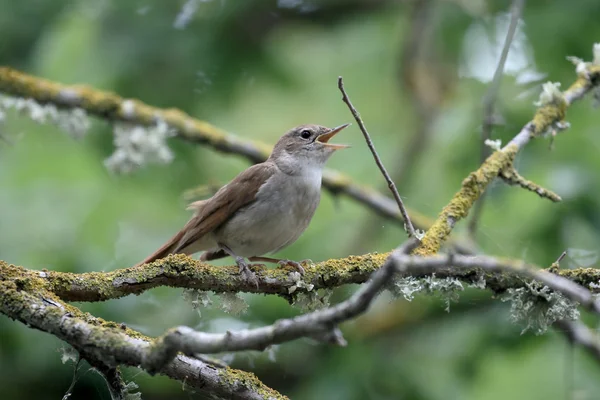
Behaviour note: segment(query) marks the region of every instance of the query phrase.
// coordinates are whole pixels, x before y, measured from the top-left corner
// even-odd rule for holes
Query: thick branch
[[[298,316],[294,318],[279,320],[275,324],[259,328],[215,334],[199,332],[187,327],[181,327],[173,329],[157,340],[153,346],[153,351],[146,360],[146,369],[159,369],[168,362],[179,352],[192,355],[196,353],[216,353],[226,351],[255,350],[262,350],[271,345],[285,342],[308,336],[317,337],[329,341],[333,338],[337,344],[345,345],[345,342],[337,330],[337,325],[342,322],[353,318],[366,311],[373,300],[389,281],[394,273],[395,269],[394,254],[403,254],[414,247],[414,240],[409,240],[400,249],[390,254],[381,268],[372,274],[370,280],[364,285],[347,300],[332,307]]]
[[[263,162],[270,153],[271,147],[258,142],[243,140],[204,121],[198,120],[177,109],[163,109],[151,106],[134,99],[125,99],[114,93],[101,91],[91,87],[82,85],[65,85],[26,74],[11,68],[0,66],[0,91],[15,96],[33,99],[42,104],[53,104],[58,107],[68,109],[81,108],[91,115],[112,121],[125,121],[144,126],[155,126],[158,120],[162,120],[175,131],[179,138],[195,143],[204,144],[224,153],[241,155],[253,163]],[[394,200],[369,187],[354,183],[349,177],[332,170],[325,170],[323,177],[323,186],[335,194],[343,194],[366,206],[382,216],[404,223],[401,215],[398,211]],[[425,229],[431,225],[431,220],[420,213],[410,210],[411,219],[418,228]]]
[[[452,271],[463,269],[471,271],[475,268],[481,273],[505,273],[528,280],[534,280],[578,303],[596,314],[600,314],[600,304],[589,290],[565,278],[543,270],[538,270],[524,263],[513,265],[490,257],[442,256],[421,257],[405,255],[400,250],[391,253],[381,268],[349,299],[333,307],[306,314],[290,319],[279,320],[275,324],[259,328],[223,333],[209,333],[199,332],[187,327],[181,327],[172,329],[154,343],[153,350],[146,361],[145,368],[151,370],[155,368],[159,369],[180,351],[190,355],[197,353],[214,353],[245,350],[262,350],[269,346],[308,336],[312,336],[329,332],[342,322],[353,318],[367,310],[372,301],[384,287],[394,273],[398,273],[402,276],[412,276],[422,274],[439,276]]]
[[[141,267],[134,267],[107,272],[75,273],[52,271],[36,271],[0,262],[0,279],[18,279],[25,288],[50,290],[65,301],[102,301],[140,293],[156,287],[167,286],[217,292],[248,292],[288,296],[291,287],[296,287],[297,292],[307,291],[304,287],[297,287],[297,280],[300,279],[308,285],[313,285],[313,290],[335,288],[346,284],[366,282],[371,274],[382,266],[390,253],[381,253],[327,260],[308,268],[301,278],[289,269],[257,267],[251,267],[258,277],[259,287],[249,283],[239,273],[237,266],[215,266],[195,260],[183,255],[172,255]],[[498,291],[524,286],[522,280],[515,276],[486,271],[477,267],[476,262],[479,258],[475,258],[471,268],[451,269],[435,272],[438,277],[452,277],[468,283],[476,283],[480,276],[485,279],[489,288]],[[562,276],[595,292],[599,290],[590,284],[597,285],[600,280],[600,269],[590,268],[580,268],[569,270],[557,270],[556,274]],[[518,260],[498,259],[504,264],[517,268],[523,263]],[[424,271],[416,271],[411,275],[416,277],[427,276]]]
[[[21,280],[0,280],[0,312],[31,327],[51,334],[65,341],[79,351],[82,357],[95,360],[110,368],[120,365],[141,366],[151,347],[150,339],[128,328],[122,328],[118,325],[83,313],[78,309],[63,302],[53,294],[44,290],[30,291],[23,289]],[[228,368],[219,368],[190,357],[178,356],[157,372],[190,385],[200,392],[209,396],[225,399],[263,399],[267,398],[280,399],[286,398],[260,382],[253,374]]]

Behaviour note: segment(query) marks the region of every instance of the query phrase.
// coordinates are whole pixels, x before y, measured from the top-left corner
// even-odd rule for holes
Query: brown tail
[[[180,241],[184,234],[184,230],[181,230],[171,238],[161,247],[152,254],[139,263],[135,265],[135,267],[143,265],[165,257],[170,254],[177,252]]]

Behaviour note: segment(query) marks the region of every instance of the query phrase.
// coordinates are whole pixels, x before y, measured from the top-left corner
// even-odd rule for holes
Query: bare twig
[[[436,25],[432,20],[435,8],[435,2],[431,0],[418,0],[411,3],[412,8],[408,18],[410,22],[409,31],[402,34],[406,39],[404,43],[399,64],[401,69],[400,77],[402,86],[402,94],[406,93],[415,112],[414,121],[416,128],[402,151],[402,156],[398,157],[392,175],[395,181],[401,185],[427,146],[432,135],[435,121],[445,94],[449,86],[450,79],[444,75],[442,68],[443,63],[436,57],[439,53],[432,49],[431,37]]]
[[[497,66],[491,83],[483,99],[483,117],[480,150],[480,163],[483,163],[489,155],[489,149],[485,141],[490,140],[493,123],[493,119],[494,107],[502,79],[505,65],[511,45],[515,35],[524,4],[525,0],[513,0],[511,8],[511,17],[505,40]],[[486,193],[484,193],[474,207],[473,214],[468,226],[469,234],[474,237],[486,197]]]
[[[511,165],[500,172],[500,176],[507,184],[512,185],[516,185],[521,187],[526,190],[530,191],[536,194],[542,198],[546,198],[553,202],[558,202],[562,201],[562,198],[551,190],[543,188],[543,187],[525,178],[519,174],[515,168]],[[479,201],[477,204],[481,204]],[[480,201],[484,199],[482,198]]]
[[[570,321],[560,320],[562,321],[557,321],[555,325],[564,333],[565,333],[571,342],[580,345],[586,349],[600,362],[600,339],[596,333],[595,333],[583,323],[579,321]]]
[[[408,232],[409,237],[416,237],[416,233],[406,209],[394,183],[378,155],[370,136],[358,112],[352,104],[344,88],[343,79],[340,75],[338,79],[338,87],[342,94],[342,100],[346,103],[365,138],[367,144],[374,158],[376,163],[383,175],[395,199],[405,223],[407,234]]]
[[[566,250],[562,252],[560,256],[559,256],[555,262],[556,264],[560,264],[560,263],[567,254],[567,251]]]

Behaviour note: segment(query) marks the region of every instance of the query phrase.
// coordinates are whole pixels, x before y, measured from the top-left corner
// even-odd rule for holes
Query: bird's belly
[[[292,201],[258,201],[240,210],[214,233],[218,242],[227,245],[236,255],[244,257],[260,256],[269,253],[275,252],[292,243],[304,232],[313,216],[318,202],[319,190],[315,193],[296,193],[291,196]]]

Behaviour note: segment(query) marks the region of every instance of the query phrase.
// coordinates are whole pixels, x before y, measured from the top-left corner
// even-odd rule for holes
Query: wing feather
[[[187,208],[196,210],[195,215],[187,222],[185,226],[159,249],[140,263],[139,265],[151,262],[164,257],[169,254],[183,253],[185,249],[208,233],[213,231],[228,220],[241,208],[253,202],[261,186],[277,171],[277,166],[271,162],[265,162],[250,167],[241,173],[228,184],[223,187],[209,199],[193,203]]]

